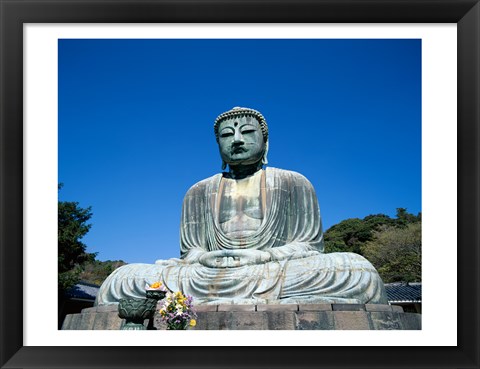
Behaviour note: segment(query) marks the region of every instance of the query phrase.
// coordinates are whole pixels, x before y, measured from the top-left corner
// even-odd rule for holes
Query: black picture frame
[[[1,288],[0,307],[0,365],[5,368],[251,368],[479,368],[479,194],[480,52],[480,0],[284,0],[237,1],[219,0],[135,0],[118,1],[98,0],[94,1],[72,0],[0,0],[1,26],[1,43],[0,112],[1,116],[0,197],[0,277]],[[448,306],[457,303],[458,312],[458,345],[454,347],[323,347],[321,341],[314,347],[84,347],[23,347],[23,291],[19,287],[23,277],[23,23],[177,23],[456,23],[458,46],[458,222],[458,302],[452,301],[446,290],[441,306],[449,315]],[[447,251],[450,245],[442,245]]]

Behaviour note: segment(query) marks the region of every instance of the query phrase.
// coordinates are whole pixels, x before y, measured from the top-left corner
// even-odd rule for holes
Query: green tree
[[[363,255],[363,245],[367,242],[373,239],[375,232],[384,230],[389,227],[404,228],[409,224],[421,222],[421,212],[416,216],[407,212],[406,208],[397,208],[397,218],[392,218],[384,214],[380,214],[368,215],[362,219],[358,218],[352,218],[344,220],[328,229],[324,234],[325,246],[325,252],[351,252]]]
[[[397,208],[396,210],[396,214],[395,225],[398,227],[405,227],[409,224],[414,223],[421,221],[421,213],[420,213],[416,216],[407,212],[407,209],[403,208]]]
[[[382,279],[386,283],[397,282],[401,281],[406,282],[421,282],[421,222],[417,221],[400,227],[391,226],[379,231],[374,231],[373,239],[365,243],[362,247],[362,253],[377,269]]]
[[[357,218],[349,218],[351,219],[344,220],[328,229],[325,233],[324,237],[325,239],[325,246],[326,252],[354,252],[358,251],[356,246],[361,237],[365,236],[363,229],[363,223],[361,219]]]
[[[109,260],[105,261],[93,260],[95,261],[88,262],[84,265],[84,269],[80,275],[81,280],[85,282],[91,283],[100,286],[103,282],[113,271],[121,266],[126,265],[124,261],[120,260],[114,261]]]
[[[325,248],[326,252],[351,252],[361,254],[361,246],[366,242],[372,239],[373,235],[373,231],[377,230],[386,225],[394,224],[394,220],[388,216],[383,214],[377,214],[375,215],[370,215],[362,219],[356,218],[352,218],[344,220],[328,229],[325,233]]]
[[[87,223],[92,216],[91,207],[84,208],[80,207],[78,202],[74,202],[58,201],[58,288],[59,296],[62,297],[67,290],[79,281],[84,263],[95,260],[96,253],[86,253],[86,246],[81,240],[88,232],[92,225]],[[62,187],[62,183],[58,185],[59,191]]]

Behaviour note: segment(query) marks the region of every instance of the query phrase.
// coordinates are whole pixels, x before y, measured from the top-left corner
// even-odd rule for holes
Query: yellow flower
[[[151,283],[150,288],[155,288],[153,289],[159,288],[163,285],[162,284],[161,282],[156,282],[152,284]]]
[[[189,324],[191,327],[195,327],[196,325],[196,320],[195,319],[191,319]]]

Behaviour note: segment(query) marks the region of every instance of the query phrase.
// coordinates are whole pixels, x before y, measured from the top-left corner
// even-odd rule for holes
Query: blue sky
[[[262,40],[101,40],[61,39],[59,43],[59,130],[58,147],[59,181],[65,184],[59,194],[59,200],[79,202],[82,207],[92,206],[92,228],[84,240],[90,252],[98,252],[98,259],[152,263],[156,260],[179,256],[179,224],[183,197],[191,185],[221,171],[221,162],[213,131],[213,122],[219,114],[236,106],[250,107],[263,112],[269,126],[269,166],[300,172],[311,181],[316,190],[325,230],[344,219],[382,213],[394,216],[399,206],[415,214],[421,211],[421,40]]]

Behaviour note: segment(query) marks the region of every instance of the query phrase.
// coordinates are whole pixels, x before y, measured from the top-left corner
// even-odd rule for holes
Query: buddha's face
[[[262,159],[266,145],[264,141],[260,125],[256,118],[248,116],[243,116],[226,119],[220,123],[218,131],[220,153],[223,161],[232,166],[241,165],[248,165],[257,163]]]

